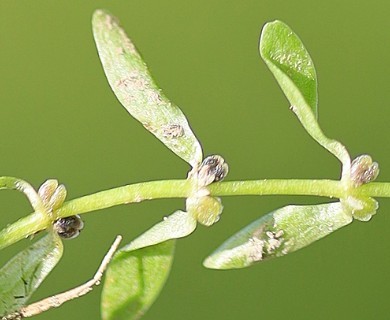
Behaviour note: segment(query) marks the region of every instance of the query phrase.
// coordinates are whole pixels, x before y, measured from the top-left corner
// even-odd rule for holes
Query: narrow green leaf
[[[101,304],[103,320],[122,320],[139,319],[147,310],[155,300],[162,288],[169,274],[172,265],[175,243],[174,239],[156,245],[133,251],[121,250],[117,252],[112,261],[107,272],[102,294],[102,300]]]
[[[62,256],[63,250],[62,242],[56,234],[50,233],[16,255],[5,265],[0,270],[0,314],[5,315],[16,311],[27,303],[31,296],[40,285],[45,278],[56,265]]]
[[[261,56],[276,79],[290,103],[292,111],[296,114],[299,120],[308,133],[320,144],[339,159],[343,165],[343,178],[349,179],[350,173],[350,157],[344,146],[338,141],[327,138],[321,130],[317,121],[317,83],[316,74],[313,63],[307,51],[299,38],[287,25],[280,21],[274,21],[265,25],[262,31],[260,42],[260,52]]]
[[[169,216],[164,218],[163,220],[152,227],[130,243],[121,250],[126,251],[130,251],[145,247],[154,245],[171,239],[175,239],[184,237],[192,233],[196,228],[196,221],[194,217],[190,214],[179,210],[175,212]]]
[[[275,257],[281,256],[295,251],[308,245],[324,237],[338,229],[352,222],[352,215],[346,212],[342,204],[339,202],[318,205],[296,206],[287,206],[276,210],[255,221],[237,233],[227,240],[203,262],[206,268],[221,269],[241,268],[250,266],[258,262]]]
[[[157,137],[171,150],[194,167],[202,161],[202,151],[199,143],[192,131],[185,116],[179,108],[168,100],[154,82],[144,62],[133,44],[115,18],[103,10],[96,10],[92,19],[94,37],[103,67],[111,87],[118,99],[131,115],[143,124],[143,126]]]

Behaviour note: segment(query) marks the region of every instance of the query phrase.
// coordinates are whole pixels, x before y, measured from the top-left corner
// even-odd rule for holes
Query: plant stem
[[[295,179],[287,180],[269,179],[271,180],[265,179],[264,180],[242,181],[231,181],[214,184],[207,186],[212,196],[218,196],[254,195],[309,195],[322,196],[332,198],[340,198],[344,196],[346,191],[340,181],[332,180],[311,180]]]
[[[389,198],[390,196],[390,183],[386,182],[371,182],[358,188],[359,194],[371,197],[384,197]]]
[[[374,197],[390,197],[390,183],[371,183],[352,190],[346,190],[344,185],[340,181],[332,180],[275,180],[230,181],[212,184],[207,187],[212,196],[264,195],[305,195],[320,196],[332,198],[342,198],[349,194],[357,194]],[[189,180],[167,180],[146,182],[124,186],[81,197],[67,202],[59,209],[53,213],[54,219],[63,218],[69,216],[107,208],[118,205],[164,198],[187,198],[194,192],[194,183]],[[37,211],[27,216],[22,218],[0,231],[0,249],[49,227],[52,221],[42,217],[42,213]]]
[[[114,188],[78,198],[64,203],[62,207],[53,213],[54,220],[65,217],[97,210],[103,209],[122,204],[137,203],[146,200],[165,198],[185,198],[190,195],[193,188],[193,182],[186,180],[166,180],[164,181],[154,181],[135,184]],[[36,233],[49,227],[52,221],[42,219],[42,215],[37,211],[28,216],[20,219],[19,220],[0,231],[0,249],[8,246],[20,240]]]
[[[163,181],[153,181],[123,186],[99,192],[68,201],[58,210],[54,213],[58,218],[107,208],[118,205],[125,204],[136,203],[147,200],[166,198],[187,198],[191,193],[194,184],[187,180],[165,180]]]

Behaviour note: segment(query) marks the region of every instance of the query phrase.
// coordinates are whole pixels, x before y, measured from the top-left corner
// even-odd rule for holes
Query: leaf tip
[[[107,10],[103,9],[96,9],[93,13],[93,18],[98,18],[104,16],[110,15],[110,14]]]

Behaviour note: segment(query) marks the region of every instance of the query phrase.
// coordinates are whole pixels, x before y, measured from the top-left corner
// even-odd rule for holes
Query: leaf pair
[[[156,86],[139,54],[114,17],[98,9],[93,16],[93,31],[100,58],[110,85],[118,99],[131,115],[141,122],[145,128],[153,134],[170,149],[194,168],[190,177],[198,177],[199,169],[202,159],[202,149],[181,110],[169,101]],[[187,206],[194,214],[178,211],[169,216],[118,252],[108,272],[102,298],[102,311],[103,319],[136,319],[142,315],[155,299],[167,277],[172,262],[175,239],[191,234],[196,227],[196,222],[201,220],[207,225],[217,221],[222,206],[205,193],[205,197],[190,197],[187,201]],[[288,206],[274,211],[257,220],[229,239],[204,262],[206,267],[221,269],[246,267],[263,260],[283,255],[299,249],[350,223],[352,219],[351,201],[305,206]],[[317,120],[317,81],[313,62],[299,38],[280,20],[265,25],[260,40],[260,54],[278,82],[290,103],[291,109],[309,134],[320,144],[342,162],[342,174],[341,181],[347,189],[351,184],[351,161],[348,153],[342,144],[325,136],[319,126]],[[198,211],[201,206],[211,210],[213,219],[203,216],[204,210]],[[372,215],[371,210],[368,215],[364,213],[362,220]]]
[[[202,149],[199,142],[193,133],[186,118],[180,109],[166,98],[154,82],[146,66],[137,50],[113,16],[101,10],[97,10],[93,16],[93,32],[100,59],[110,86],[118,99],[128,112],[170,149],[176,154],[196,169],[202,161]],[[102,313],[103,319],[136,319],[151,305],[167,278],[173,258],[175,239],[189,235],[195,230],[197,222],[193,215],[183,211],[177,211],[170,215],[123,248],[116,254],[108,271],[102,296]]]
[[[287,206],[274,211],[257,220],[234,235],[225,242],[211,255],[204,261],[204,265],[209,268],[221,269],[240,268],[249,266],[261,261],[286,254],[302,248],[352,222],[353,217],[363,221],[368,221],[378,208],[377,202],[371,198],[360,199],[349,196],[336,203],[301,206]],[[260,41],[260,54],[277,81],[287,98],[293,111],[305,129],[316,141],[340,160],[342,164],[342,174],[341,181],[346,189],[351,187],[355,180],[369,182],[377,177],[378,171],[377,164],[372,162],[371,158],[364,157],[361,168],[354,169],[360,176],[354,178],[351,174],[351,160],[346,148],[338,141],[327,138],[318,125],[317,84],[316,74],[313,63],[303,44],[296,34],[286,25],[278,20],[264,26]]]
[[[130,40],[112,16],[98,9],[93,16],[93,31],[100,58],[108,80],[118,99],[131,115],[141,122],[144,127],[152,133],[170,149],[194,168],[201,164],[203,156],[200,144],[191,129],[186,118],[180,109],[166,98],[154,82],[146,66]],[[169,273],[174,251],[175,239],[190,234],[195,230],[197,221],[190,213],[177,211],[117,253],[108,274],[102,301],[102,314],[105,319],[123,319],[136,318],[150,306],[157,295]],[[50,232],[49,234],[19,254],[4,267],[0,279],[0,286],[2,302],[0,314],[7,314],[17,310],[24,305],[45,277],[59,260],[62,254],[62,244],[56,233]],[[44,201],[46,189],[50,191],[50,185],[42,190],[43,194],[37,194],[33,188],[22,180],[10,177],[2,177],[0,181],[0,188],[17,189],[25,193],[36,211],[37,221],[36,231],[42,230],[52,222],[51,212],[58,207],[50,204],[50,199]],[[70,238],[77,234],[82,225],[75,230],[54,225],[61,228],[63,235]],[[9,234],[12,230],[5,229],[5,233]],[[42,267],[45,272],[41,272]]]
[[[60,236],[60,229],[50,228],[55,219],[52,212],[62,206],[66,196],[66,190],[63,185],[59,185],[57,180],[51,179],[42,184],[37,192],[30,184],[21,179],[13,177],[0,177],[0,189],[14,189],[24,193],[30,202],[35,212],[33,217],[36,230],[29,230],[33,233],[41,230],[50,226],[48,234],[17,254],[4,266],[0,270],[0,315],[5,316],[19,311],[25,305],[42,282],[61,259],[63,252],[63,246]],[[9,230],[5,229],[5,233]]]

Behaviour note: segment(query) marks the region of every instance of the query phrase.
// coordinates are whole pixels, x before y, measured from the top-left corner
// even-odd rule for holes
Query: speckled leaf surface
[[[15,256],[5,265],[0,270],[0,315],[5,315],[15,311],[25,305],[35,291],[46,277],[56,265],[62,256],[63,250],[62,242],[55,233],[50,233],[40,239],[27,248],[22,251]]]
[[[192,131],[184,114],[177,106],[168,100],[154,82],[146,65],[132,42],[121,27],[116,19],[105,11],[97,10],[93,16],[93,32],[99,55],[108,81],[117,98],[132,116],[142,123],[145,128],[152,133],[177,155],[194,167],[202,161],[202,149],[197,139]]]

